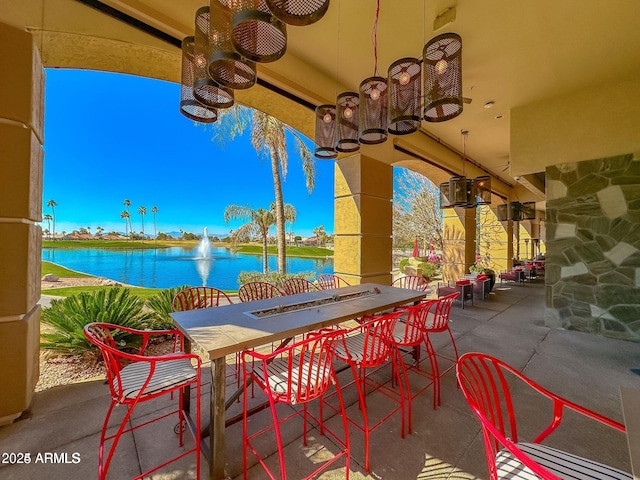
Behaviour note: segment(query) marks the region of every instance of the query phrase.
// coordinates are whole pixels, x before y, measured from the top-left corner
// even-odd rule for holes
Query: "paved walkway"
[[[480,351],[494,355],[517,367],[546,387],[601,413],[622,422],[619,394],[620,385],[640,389],[640,376],[631,371],[640,367],[640,348],[639,344],[582,333],[544,327],[544,288],[540,282],[523,286],[496,285],[489,299],[463,309],[453,307],[452,326],[460,352]],[[414,432],[401,440],[399,417],[392,419],[372,434],[371,473],[367,476],[363,470],[363,440],[360,431],[351,428],[352,454],[351,479],[488,479],[479,425],[456,385],[453,372],[444,377],[442,387],[442,407],[432,410],[432,389],[428,390],[414,401]],[[0,453],[31,453],[31,464],[0,464],[0,478],[7,480],[43,479],[52,480],[96,478],[99,432],[109,402],[107,386],[101,382],[88,382],[37,392],[30,410],[14,424],[0,428]],[[550,444],[602,461],[630,472],[625,435],[605,431],[570,417],[569,427],[551,437]],[[109,478],[120,479],[134,477],[150,461],[160,458],[176,446],[171,424],[159,424],[124,438],[119,455],[112,465]],[[309,449],[302,447],[298,425],[286,430],[287,454],[292,479],[300,478],[308,469],[314,454],[321,455],[331,451],[331,443],[314,431]],[[239,423],[228,429],[228,472],[232,478],[242,478],[241,427]],[[193,477],[194,461],[192,456],[153,477],[159,479],[180,479]],[[387,400],[383,396],[370,396],[370,408],[385,409]],[[344,464],[339,461],[335,469],[321,478],[344,478]],[[448,335],[444,334],[434,342],[440,351],[449,351]],[[270,420],[269,412],[265,411],[252,418],[252,427]],[[57,453],[56,463],[34,462],[48,453]],[[538,420],[539,412],[530,411],[525,414],[527,424]],[[260,468],[250,468],[250,478],[266,478]],[[358,408],[352,395],[348,414],[357,415]],[[136,421],[150,413],[150,405],[141,408]],[[232,407],[234,414],[239,411],[240,403]],[[265,449],[273,451],[273,445],[267,442]],[[340,420],[332,417],[330,425]]]

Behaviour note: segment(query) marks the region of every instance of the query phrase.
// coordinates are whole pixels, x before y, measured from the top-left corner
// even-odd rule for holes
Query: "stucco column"
[[[392,255],[392,216],[393,170],[391,166],[359,154],[354,155],[336,161],[335,178],[334,223],[335,243],[334,269],[336,274],[353,284],[369,282],[387,284],[391,283]]]
[[[476,208],[465,209],[461,208],[446,208],[444,212],[443,253],[443,262],[442,275],[444,281],[457,280],[470,271],[467,269],[475,262],[476,244]]]
[[[19,416],[30,405],[39,374],[39,335],[40,307],[37,303],[40,297],[41,251],[42,228],[36,223],[42,221],[42,171],[43,163],[44,73],[39,54],[31,34],[15,27],[0,23],[0,63],[4,69],[0,79],[0,151],[2,155],[0,166],[0,263],[2,267],[3,287],[0,291],[0,337],[2,344],[0,351],[0,424],[9,423]]]

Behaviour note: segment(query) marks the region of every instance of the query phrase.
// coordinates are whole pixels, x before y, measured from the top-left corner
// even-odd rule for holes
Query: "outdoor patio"
[[[451,324],[460,352],[481,351],[498,357],[515,366],[546,387],[611,418],[623,421],[618,391],[621,386],[640,388],[640,377],[629,369],[640,367],[640,356],[637,343],[544,327],[544,285],[539,281],[522,286],[497,283],[489,299],[464,309],[454,305]],[[351,428],[351,478],[416,479],[467,479],[488,477],[479,425],[456,386],[454,375],[452,371],[442,379],[442,407],[433,411],[431,387],[414,401],[413,433],[401,440],[399,413],[371,435],[371,473],[366,475],[363,468],[364,452],[362,432]],[[101,380],[55,388],[37,393],[29,411],[14,424],[0,428],[0,453],[31,453],[31,464],[0,464],[0,477],[6,480],[96,478],[100,428],[109,402],[107,386]],[[568,423],[549,443],[554,446],[631,471],[625,435],[607,431],[569,416]],[[178,444],[172,432],[175,422],[173,418],[125,437],[111,466],[109,479],[131,478]],[[294,422],[285,429],[286,457],[291,478],[298,478],[310,471],[314,455],[325,455],[333,445],[316,431],[311,431],[309,447],[302,446],[300,425]],[[227,439],[227,473],[233,478],[242,478],[242,427],[239,423],[230,427]],[[194,460],[192,455],[152,478],[193,478]],[[372,394],[368,397],[370,409],[383,409],[389,400],[382,395]],[[334,469],[320,478],[344,478],[344,462],[338,461]],[[435,349],[451,349],[447,334],[434,337]],[[251,418],[251,429],[258,423],[270,421],[270,412],[266,410]],[[56,462],[36,463],[37,454],[57,453]],[[158,406],[143,405],[135,416],[137,421]],[[357,398],[347,394],[350,414],[357,414]],[[249,472],[249,478],[267,478],[259,466]],[[539,412],[531,409],[527,424],[535,423]],[[207,465],[202,456],[202,478],[207,478]],[[238,402],[229,412],[236,415],[242,407]],[[276,444],[265,442],[264,446],[273,452]],[[203,400],[203,411],[208,409],[208,393]],[[340,377],[346,381],[351,374],[347,369]],[[329,427],[340,419],[335,417],[328,421]],[[73,464],[76,451],[81,461]],[[425,379],[418,377],[413,380],[418,384]]]

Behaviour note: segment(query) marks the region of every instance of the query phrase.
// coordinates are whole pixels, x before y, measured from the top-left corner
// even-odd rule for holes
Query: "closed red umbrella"
[[[414,244],[412,257],[419,257],[419,246],[418,239],[416,238]]]

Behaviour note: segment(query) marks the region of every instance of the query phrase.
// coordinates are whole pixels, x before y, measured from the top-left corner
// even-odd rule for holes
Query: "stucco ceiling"
[[[463,80],[464,96],[472,100],[457,119],[437,124],[423,122],[423,131],[458,150],[462,150],[462,130],[468,130],[467,153],[469,157],[506,179],[509,174],[510,134],[511,109],[542,101],[550,101],[581,89],[606,84],[613,79],[625,79],[640,76],[640,0],[381,0],[377,32],[378,70],[383,76],[394,60],[407,56],[420,57],[425,42],[436,34],[451,31],[460,34],[463,40]],[[375,73],[372,36],[377,0],[333,0],[325,17],[315,24],[305,27],[288,27],[288,47],[285,56],[277,62],[259,65],[259,76],[310,104],[334,103],[336,94],[349,90],[356,90],[361,80]],[[104,21],[95,22],[96,11],[80,2],[111,7],[178,40],[193,33],[193,20],[196,9],[208,2],[200,0],[82,0],[26,0],[0,7],[0,17],[28,17],[30,10],[35,17],[30,22],[36,24],[39,10],[55,4],[56,18],[65,19],[65,8],[72,9],[75,23],[84,25],[87,35],[102,27],[101,37],[119,38],[119,23],[100,11]],[[440,13],[455,6],[455,20],[435,30],[434,21]],[[162,48],[178,53],[176,45],[153,39]],[[65,30],[64,22],[60,22],[51,28]],[[78,11],[87,11],[85,20]],[[484,108],[488,102],[493,102],[492,108]]]

